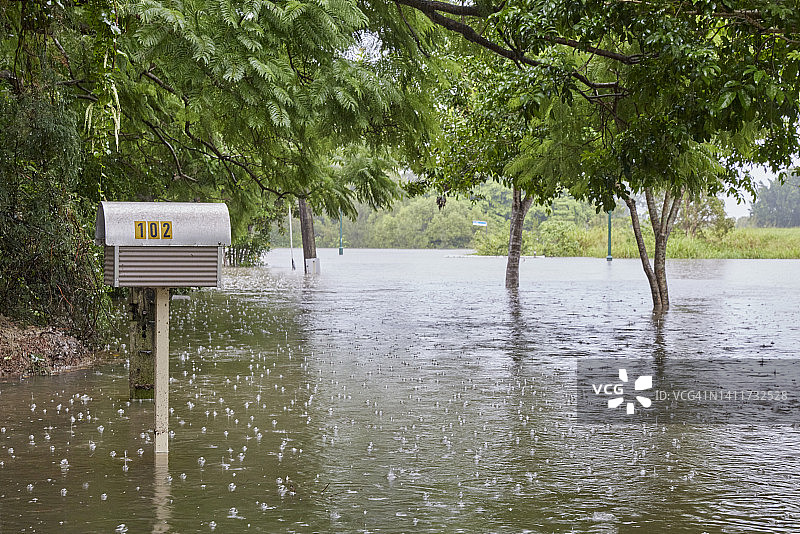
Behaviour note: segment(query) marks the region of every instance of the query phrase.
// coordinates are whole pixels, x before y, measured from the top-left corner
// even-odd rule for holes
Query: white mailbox
[[[105,247],[104,268],[104,282],[115,287],[132,287],[134,292],[151,288],[153,296],[154,320],[150,321],[140,310],[132,310],[136,324],[141,324],[145,330],[151,328],[152,350],[138,350],[151,356],[148,360],[152,366],[154,398],[154,448],[156,457],[168,453],[169,383],[169,288],[211,286],[219,286],[223,259],[223,247],[231,244],[230,220],[227,206],[221,203],[124,202],[101,202],[97,212],[95,238],[97,244]],[[138,327],[130,332],[133,346],[133,336],[138,335]],[[129,368],[133,379],[134,364]]]
[[[97,244],[105,247],[104,268],[104,283],[116,287],[198,287],[219,285],[224,254],[223,247],[231,244],[230,220],[227,206],[223,203],[131,202],[101,202],[97,212],[95,238]]]

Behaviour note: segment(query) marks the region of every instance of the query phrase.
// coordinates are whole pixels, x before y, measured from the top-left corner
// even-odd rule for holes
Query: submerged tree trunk
[[[304,271],[308,275],[308,268],[306,260],[317,258],[313,221],[313,214],[311,208],[302,197],[298,201],[299,216],[301,228],[302,243],[304,259]]]
[[[512,205],[511,221],[505,282],[506,288],[518,288],[519,284],[519,265],[521,256],[523,225],[524,221],[533,199],[532,195],[528,194],[523,198],[521,190],[514,186]]]
[[[624,200],[629,209],[633,228],[642,265],[650,286],[654,312],[664,312],[670,307],[666,271],[666,252],[668,239],[677,216],[683,195],[682,191],[676,194],[666,191],[660,213],[652,188],[646,188],[645,194],[648,210],[655,239],[654,256],[652,266],[646,248],[635,200],[625,195]]]

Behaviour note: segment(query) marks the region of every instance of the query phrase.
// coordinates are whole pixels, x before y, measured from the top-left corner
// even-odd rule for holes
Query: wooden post
[[[130,291],[130,307],[131,319],[129,324],[130,328],[129,359],[129,393],[130,399],[153,399],[154,374],[153,346],[155,323],[154,293],[152,289],[148,290],[144,288],[132,287]]]
[[[154,342],[155,382],[155,453],[168,453],[169,384],[169,288],[155,288],[155,338]]]

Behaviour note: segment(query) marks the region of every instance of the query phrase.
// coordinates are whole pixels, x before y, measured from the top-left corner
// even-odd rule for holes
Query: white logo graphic
[[[644,375],[637,378],[634,383],[634,391],[640,391],[648,390],[652,388],[652,375]],[[624,401],[622,394],[622,388],[620,388],[618,393],[620,396],[608,400],[608,407],[611,409],[617,409]],[[648,408],[651,406],[652,402],[650,398],[643,396],[637,395],[636,399],[643,407]],[[619,378],[624,383],[628,383],[628,377],[626,369],[620,367],[619,372]],[[626,415],[632,415],[635,411],[635,403],[630,401],[626,403]],[[616,387],[614,390],[617,393]]]

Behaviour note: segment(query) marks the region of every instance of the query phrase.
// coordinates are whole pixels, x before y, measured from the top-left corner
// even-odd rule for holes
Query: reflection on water
[[[155,523],[152,530],[153,534],[162,534],[170,531],[169,522],[171,498],[170,497],[170,486],[171,476],[169,473],[169,462],[167,454],[156,454],[154,468],[154,488],[153,505],[155,509]]]
[[[669,267],[674,308],[663,320],[651,317],[647,286],[637,261],[580,259],[529,259],[523,262],[520,292],[508,293],[503,286],[504,263],[502,258],[473,258],[437,251],[322,251],[322,275],[312,279],[290,270],[288,250],[270,253],[268,268],[227,270],[224,289],[197,291],[190,301],[172,302],[170,443],[169,466],[154,464],[151,403],[127,401],[127,371],[121,363],[59,376],[0,385],[0,532],[107,531],[412,532],[795,532],[800,520],[798,426],[621,426],[577,424],[575,412],[575,364],[576,358],[619,354],[663,361],[696,354],[718,357],[797,357],[800,261],[718,261],[672,262]]]

